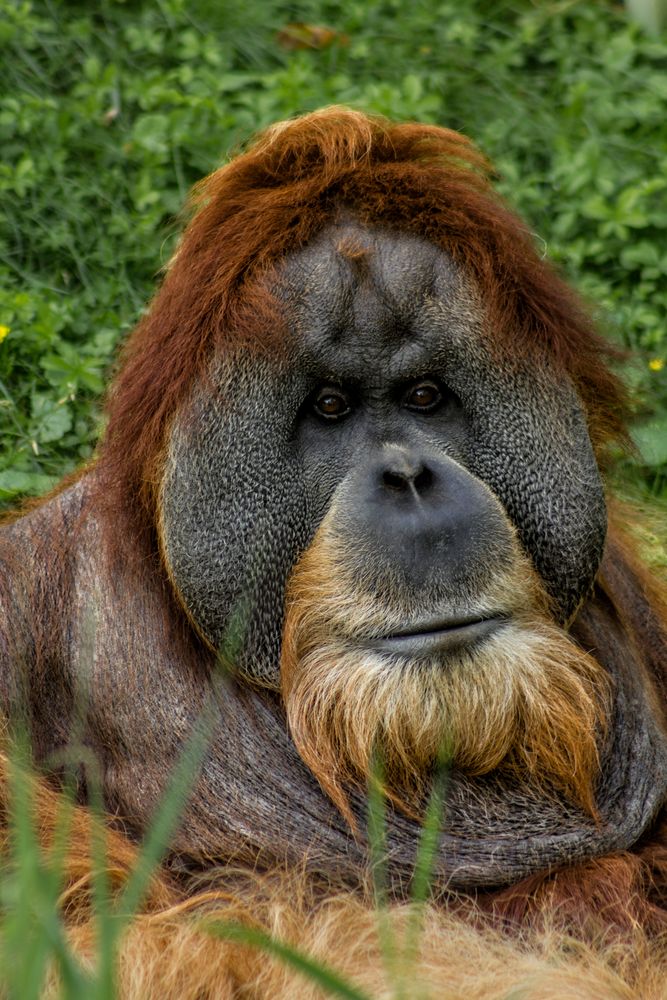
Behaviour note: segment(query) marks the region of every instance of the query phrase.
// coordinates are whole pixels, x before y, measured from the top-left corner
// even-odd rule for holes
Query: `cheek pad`
[[[276,401],[268,393],[246,394],[240,405],[229,405],[198,394],[185,418],[177,419],[172,430],[161,496],[160,534],[163,553],[172,581],[186,610],[206,640],[241,671],[266,685],[277,686],[285,584],[289,571],[308,541],[308,517],[300,464],[281,424]]]
[[[285,385],[275,378],[234,386],[228,397],[198,390],[188,411],[174,422],[161,495],[160,535],[164,557],[183,606],[207,641],[230,658],[242,672],[269,686],[277,686],[285,583],[293,564],[309,543],[340,472],[329,455],[305,474],[293,436],[293,417],[285,399]],[[471,428],[470,471],[490,486],[519,532],[520,540],[553,597],[560,620],[567,622],[592,584],[601,559],[606,530],[604,493],[581,406],[574,389],[561,374],[557,380],[531,371],[502,371],[469,357],[447,379],[464,403]]]
[[[479,293],[462,281],[459,298],[447,309],[447,281],[440,276],[436,282],[437,297],[425,308],[421,321],[437,338],[433,351],[446,382],[459,396],[470,426],[470,448],[465,461],[472,472],[484,481],[498,497],[518,531],[520,541],[554,600],[554,610],[562,623],[568,622],[589,590],[600,565],[606,534],[607,518],[603,487],[590,439],[583,406],[571,380],[536,344],[535,356],[520,358],[505,347],[497,351]]]
[[[570,619],[591,587],[601,561],[606,533],[607,520],[603,486],[589,436],[583,409],[571,384],[561,375],[557,384],[533,373],[515,374],[496,386],[472,394],[474,440],[472,470],[486,482],[500,499],[517,529],[522,543],[556,604],[556,611],[563,624]]]

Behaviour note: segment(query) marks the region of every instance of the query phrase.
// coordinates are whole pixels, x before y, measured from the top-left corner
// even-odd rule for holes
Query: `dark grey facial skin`
[[[237,665],[241,671],[270,686],[277,686],[285,582],[291,568],[312,539],[340,484],[355,481],[345,522],[355,526],[348,540],[375,538],[377,563],[398,576],[417,601],[420,583],[466,586],[475,577],[482,550],[496,547],[499,560],[505,553],[501,524],[486,508],[473,480],[485,482],[500,501],[553,600],[556,618],[567,623],[589,590],[600,563],[606,530],[606,511],[601,483],[579,398],[562,373],[510,357],[501,365],[489,350],[483,309],[476,289],[438,248],[411,235],[367,230],[350,221],[327,229],[314,243],[282,264],[276,286],[293,334],[288,368],[264,361],[225,358],[212,373],[218,396],[199,390],[173,429],[162,495],[162,545],[172,578],[192,619],[213,647],[220,648],[240,625],[245,635]],[[350,410],[339,419],[325,419],[314,405],[319,389],[328,386],[342,394]],[[424,381],[437,387],[442,399],[433,409],[413,408],[411,391]],[[368,249],[361,264],[349,260],[336,249],[353,241]]]

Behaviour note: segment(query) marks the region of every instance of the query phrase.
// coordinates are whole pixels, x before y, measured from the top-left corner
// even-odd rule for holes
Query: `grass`
[[[0,859],[0,932],[0,995],[30,1000],[41,996],[49,966],[55,969],[61,983],[61,995],[69,1000],[111,1000],[115,995],[115,954],[121,934],[142,906],[150,879],[162,859],[204,755],[212,720],[204,715],[184,748],[140,850],[137,863],[118,900],[112,901],[108,880],[100,783],[91,782],[90,807],[93,815],[91,860],[93,909],[97,928],[97,967],[92,973],[82,968],[66,941],[60,900],[64,885],[64,866],[74,807],[73,781],[66,781],[52,845],[45,851],[35,819],[37,805],[27,742],[20,738],[10,753],[8,795],[11,806],[8,817],[9,855]],[[78,748],[79,756],[87,757],[85,748]],[[90,761],[94,775],[96,761]]]

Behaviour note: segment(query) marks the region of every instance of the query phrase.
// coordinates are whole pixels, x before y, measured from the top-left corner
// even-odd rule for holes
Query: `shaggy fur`
[[[611,935],[606,920],[589,917],[587,942],[575,940],[558,925],[558,910],[547,892],[539,904],[540,925],[522,932],[502,933],[488,916],[471,901],[453,896],[437,905],[428,904],[418,918],[417,951],[411,950],[416,914],[406,905],[391,906],[388,914],[392,951],[384,955],[380,933],[384,917],[360,894],[331,889],[306,878],[303,873],[277,870],[267,876],[232,868],[209,875],[207,884],[186,893],[163,873],[151,880],[141,911],[121,938],[117,959],[118,994],[125,1000],[161,997],[171,1000],[236,1000],[241,997],[277,1000],[320,1000],[322,991],[278,958],[245,945],[219,939],[207,928],[220,921],[240,923],[266,932],[335,971],[376,1000],[393,998],[397,982],[409,997],[428,996],[442,1000],[505,1000],[509,995],[526,1000],[664,1000],[667,971],[667,940],[650,939],[635,925]],[[95,969],[96,922],[92,906],[91,817],[85,810],[74,808],[60,904],[70,946],[86,968]],[[106,831],[107,871],[113,898],[117,900],[136,862],[136,848],[117,831]],[[37,824],[46,851],[52,843],[61,802],[42,780],[31,785]],[[0,812],[7,810],[6,759],[0,754]],[[7,827],[0,828],[0,863],[7,864]],[[59,996],[59,980],[51,972],[44,997]]]
[[[462,771],[477,776],[503,767],[537,786],[554,787],[595,815],[594,786],[599,767],[598,748],[605,726],[610,681],[601,666],[554,626],[548,614],[549,602],[531,566],[515,543],[514,566],[494,578],[493,585],[469,612],[484,617],[500,606],[513,611],[513,620],[477,650],[464,651],[449,660],[445,671],[439,656],[406,666],[368,648],[368,642],[399,627],[406,616],[391,588],[378,596],[348,565],[345,548],[330,525],[336,520],[335,505],[293,574],[288,589],[281,675],[290,733],[304,761],[339,808],[353,823],[344,788],[350,784],[365,788],[374,752],[380,753],[386,773],[388,793],[411,815],[423,805],[433,768],[444,751]],[[421,597],[425,610],[430,605],[428,592]]]
[[[211,357],[239,345],[273,355],[284,345],[285,329],[263,276],[280,257],[307,244],[326,224],[339,218],[341,207],[363,223],[401,229],[432,241],[454,259],[482,290],[496,350],[511,342],[511,351],[555,364],[571,377],[587,408],[593,442],[600,454],[608,440],[626,440],[624,421],[627,410],[625,389],[605,363],[615,352],[596,332],[574,293],[536,252],[529,231],[492,191],[490,165],[465,136],[433,125],[395,124],[341,107],[333,107],[269,128],[242,154],[201,182],[193,192],[192,207],[196,211],[182,238],[174,261],[150,309],[127,342],[118,376],[108,398],[108,430],[100,451],[102,475],[98,499],[120,515],[131,517],[134,533],[150,542],[155,524],[164,447],[172,416],[184,405],[195,382],[206,378]]]

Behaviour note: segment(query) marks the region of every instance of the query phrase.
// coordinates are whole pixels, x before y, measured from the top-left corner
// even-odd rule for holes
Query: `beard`
[[[288,585],[281,669],[282,693],[291,735],[300,756],[354,829],[348,791],[366,786],[379,757],[385,794],[405,813],[414,817],[422,813],[436,764],[443,759],[471,778],[500,770],[548,795],[563,796],[595,817],[595,784],[599,769],[599,745],[605,734],[610,690],[608,675],[594,658],[579,648],[549,614],[550,602],[534,570],[517,545],[512,558],[480,596],[459,599],[458,616],[498,617],[499,626],[483,639],[445,652],[430,652],[411,657],[373,648],[374,640],[399,630],[416,615],[395,580],[379,588],[349,565],[343,548],[325,524],[294,570]],[[425,592],[419,595],[420,607],[442,608],[442,595]]]

